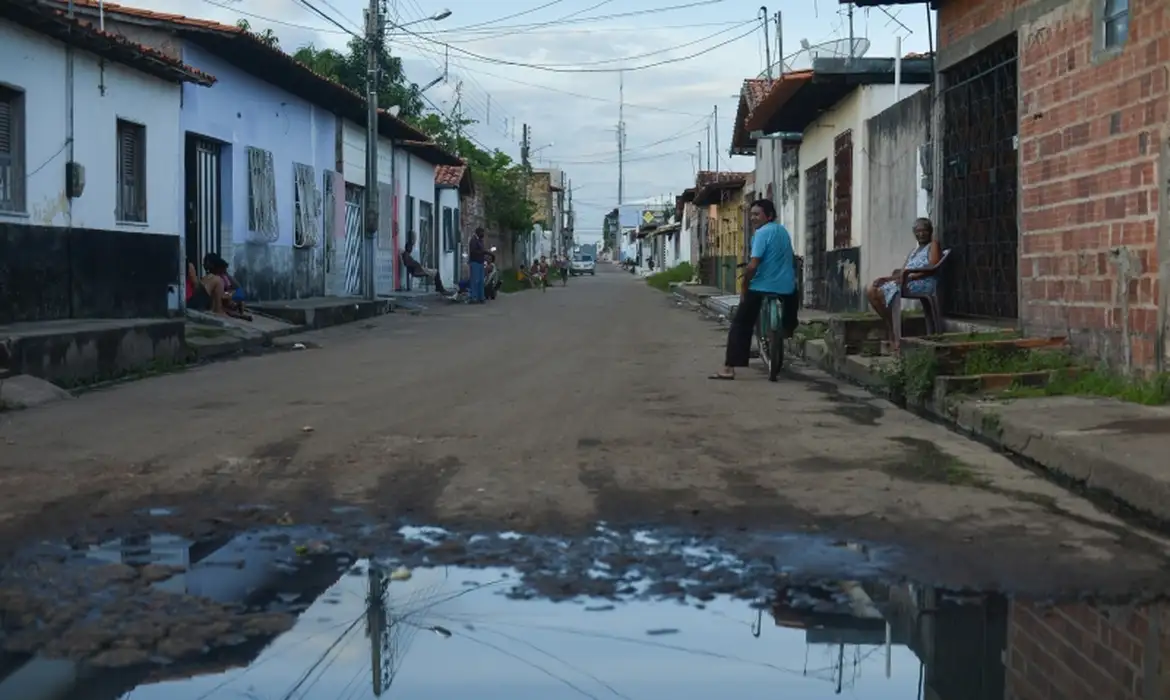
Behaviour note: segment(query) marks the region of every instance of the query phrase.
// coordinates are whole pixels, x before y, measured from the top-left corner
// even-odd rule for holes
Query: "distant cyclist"
[[[751,256],[744,272],[742,295],[729,329],[724,368],[709,378],[719,380],[734,380],[736,367],[748,367],[753,334],[767,294],[779,295],[782,304],[783,330],[786,337],[796,326],[798,303],[794,253],[789,232],[776,221],[776,209],[769,199],[759,199],[752,203],[750,211],[751,222],[755,230],[751,245]]]

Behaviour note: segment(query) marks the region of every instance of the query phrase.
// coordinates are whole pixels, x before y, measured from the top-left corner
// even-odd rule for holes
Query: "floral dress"
[[[931,243],[916,247],[908,256],[904,266],[904,270],[916,270],[925,269],[931,267],[930,258]],[[907,285],[909,291],[914,294],[928,295],[934,293],[938,280],[934,277],[910,280]],[[891,305],[896,297],[901,293],[900,280],[886,281],[881,287],[885,302],[887,306]]]

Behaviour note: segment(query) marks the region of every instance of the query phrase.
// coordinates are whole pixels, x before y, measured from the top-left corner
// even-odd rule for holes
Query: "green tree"
[[[240,19],[236,22],[236,26],[240,29],[255,35],[264,43],[270,47],[280,49],[279,39],[271,29],[266,29],[262,32],[255,32],[252,28],[249,22],[245,19]]]
[[[331,49],[318,49],[311,43],[300,47],[293,55],[294,59],[318,73],[339,83],[360,94],[365,95],[367,70],[366,41],[355,37],[350,40],[344,52]],[[384,110],[397,105],[400,110],[399,116],[409,121],[414,121],[423,116],[424,104],[417,86],[406,79],[401,59],[392,55],[384,46],[380,53],[381,75],[379,81],[378,106]]]

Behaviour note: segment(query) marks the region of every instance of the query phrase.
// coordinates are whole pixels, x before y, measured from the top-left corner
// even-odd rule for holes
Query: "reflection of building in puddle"
[[[777,626],[804,630],[806,643],[805,672],[808,673],[810,654],[818,653],[826,655],[828,672],[819,675],[834,683],[838,692],[855,685],[863,661],[876,653],[884,652],[886,660],[886,677],[891,675],[892,646],[908,646],[909,640],[903,627],[886,620],[888,615],[880,606],[884,601],[885,589],[867,589],[858,582],[846,581],[821,587],[809,586],[778,588],[771,612]]]
[[[336,556],[295,557],[287,536],[272,538],[261,532],[207,542],[197,542],[165,535],[127,538],[99,545],[87,553],[93,559],[136,566],[155,564],[170,566],[179,572],[172,578],[153,584],[156,589],[169,593],[195,595],[223,603],[238,603],[249,609],[263,609],[278,601],[304,601],[304,606],[290,605],[290,611],[304,608],[338,580],[340,573]],[[112,670],[88,668],[75,662],[24,655],[0,655],[0,699],[41,700],[116,700],[138,686],[221,672],[250,664],[273,637],[252,637],[243,643],[213,651],[196,662],[146,668]]]

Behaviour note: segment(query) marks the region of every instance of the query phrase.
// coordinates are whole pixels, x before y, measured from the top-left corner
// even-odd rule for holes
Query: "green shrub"
[[[646,279],[648,284],[653,287],[662,291],[669,291],[672,283],[690,282],[694,276],[694,267],[688,262],[684,262],[672,268],[650,275]]]

